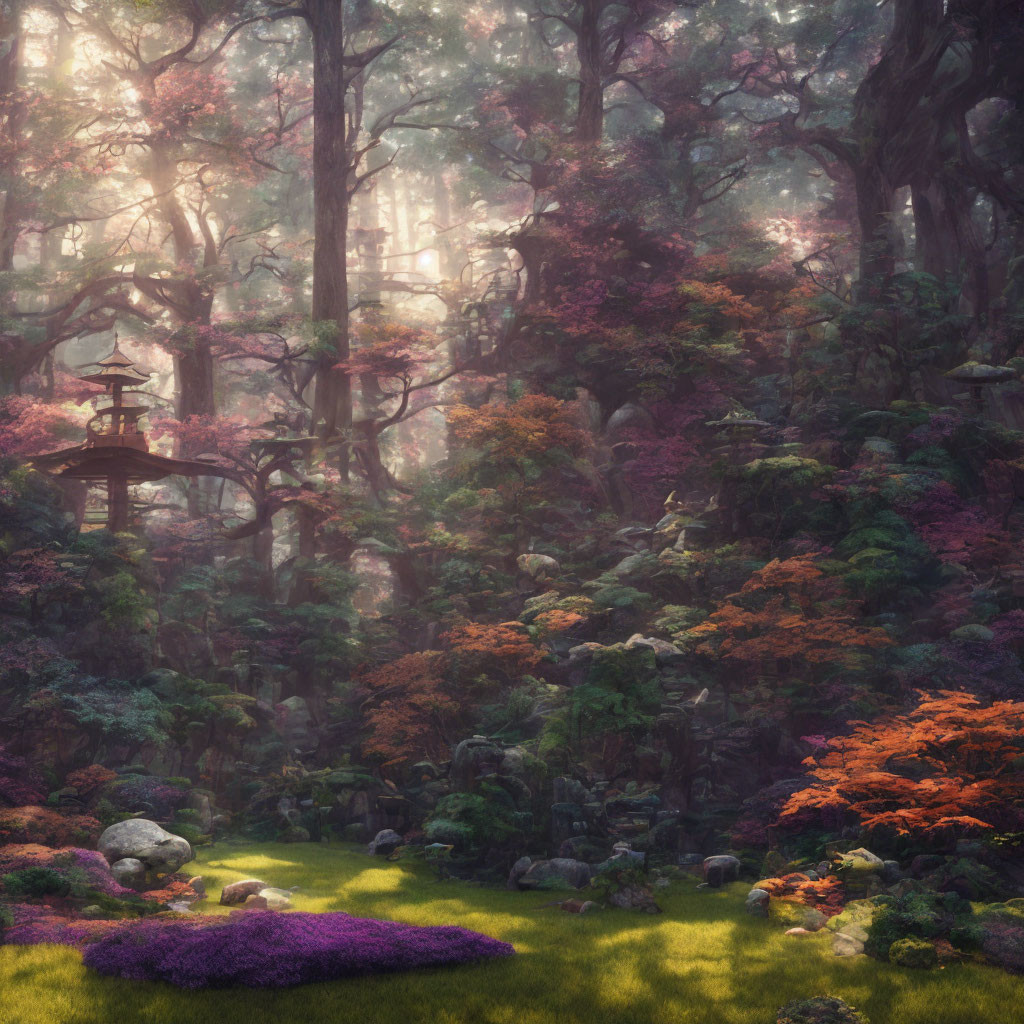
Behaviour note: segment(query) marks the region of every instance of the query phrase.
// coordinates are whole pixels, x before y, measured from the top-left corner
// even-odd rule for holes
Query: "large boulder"
[[[471,791],[479,775],[494,774],[504,760],[504,749],[498,744],[481,735],[475,735],[459,742],[454,750],[451,771],[452,780],[462,789]]]
[[[517,889],[519,881],[522,877],[529,869],[533,862],[529,856],[522,856],[512,866],[507,882],[507,888],[512,889]]]
[[[401,836],[395,831],[391,829],[385,829],[378,832],[369,845],[367,852],[373,856],[387,856],[393,853],[404,842]]]
[[[672,665],[685,659],[686,655],[681,649],[671,642],[656,637],[645,637],[640,633],[635,633],[627,640],[625,646],[625,650],[631,650],[638,647],[650,649],[654,652],[657,665],[662,668]]]
[[[729,882],[738,880],[741,863],[738,858],[730,855],[715,855],[704,858],[703,865],[704,881],[715,888]]]
[[[160,874],[171,874],[193,859],[191,845],[183,838],[169,833],[155,822],[145,819],[129,819],[110,826],[99,836],[98,849],[110,864],[126,859],[134,859],[141,862],[148,871]]]
[[[564,887],[582,888],[588,884],[592,875],[592,869],[590,865],[583,862],[566,858],[553,858],[532,863],[526,871],[518,880],[518,888],[528,890],[544,889]]]
[[[842,854],[836,869],[837,874],[843,879],[848,895],[858,898],[872,895],[881,889],[884,861],[866,848],[858,848]]]
[[[558,576],[560,572],[560,567],[557,560],[549,556],[537,553],[526,553],[518,556],[517,565],[520,571],[536,580],[541,581]]]

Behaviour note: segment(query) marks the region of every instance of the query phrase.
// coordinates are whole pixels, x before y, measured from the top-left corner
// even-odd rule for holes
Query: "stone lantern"
[[[967,385],[969,389],[969,396],[976,411],[980,416],[984,410],[984,390],[998,383],[1003,383],[1016,378],[1017,374],[1012,368],[1005,366],[995,366],[969,361],[947,372],[945,376],[952,381]]]

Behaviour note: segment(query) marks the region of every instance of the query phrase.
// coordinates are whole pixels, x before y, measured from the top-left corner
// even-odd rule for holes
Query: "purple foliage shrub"
[[[38,803],[43,799],[42,784],[23,757],[13,755],[7,752],[3,744],[0,744],[0,806],[16,807]]]
[[[123,781],[116,782],[110,789],[110,798],[115,805],[125,810],[145,809],[159,817],[168,817],[185,804],[188,794],[184,789],[156,776],[126,776]]]
[[[119,921],[70,919],[57,914],[48,906],[14,904],[9,906],[15,922],[3,935],[3,943],[13,945],[55,944],[82,948],[90,942],[94,942],[112,929],[121,925]]]
[[[136,896],[135,891],[122,886],[114,879],[106,860],[98,851],[75,848],[50,849],[34,844],[10,844],[0,848],[0,874],[22,870],[32,867],[50,868],[67,879],[75,889],[90,889],[112,897],[122,898]]]
[[[1007,970],[1024,974],[1024,922],[1008,920],[990,920],[985,923],[985,934],[982,945],[985,954],[995,963]]]
[[[259,988],[273,988],[380,972],[455,965],[475,960],[513,955],[512,945],[456,926],[422,927],[393,922],[358,918],[342,913],[278,913],[265,910],[240,913],[223,923],[210,924],[200,921],[146,919],[122,924],[85,949],[84,962],[101,973],[136,980],[163,980],[188,989],[237,985]]]

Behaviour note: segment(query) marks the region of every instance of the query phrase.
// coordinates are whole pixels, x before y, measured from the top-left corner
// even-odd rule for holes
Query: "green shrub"
[[[942,894],[912,892],[894,899],[879,907],[871,923],[865,949],[869,954],[880,959],[886,958],[892,945],[898,940],[909,938],[930,939],[943,933],[950,922],[948,913],[945,908]]]
[[[53,895],[63,896],[69,894],[71,886],[68,880],[52,868],[35,866],[23,869],[3,875],[2,881],[4,890],[9,897],[16,900]]]
[[[895,941],[890,947],[888,952],[889,960],[896,965],[909,968],[927,969],[936,966],[938,962],[938,955],[935,947],[932,943],[922,939],[906,938]]]
[[[968,923],[953,927],[950,932],[950,942],[956,949],[964,951],[972,951],[981,948],[985,935],[985,929],[978,924]]]
[[[175,820],[168,826],[168,830],[173,834],[177,835],[189,842],[192,847],[202,846],[210,842],[210,836],[202,832],[201,828],[194,825]]]
[[[425,826],[425,832],[430,841],[453,846],[463,852],[501,845],[519,830],[517,826],[522,822],[517,820],[512,800],[505,788],[484,782],[479,794],[457,793],[448,795],[439,801],[434,813]]]
[[[842,1000],[834,997],[821,996],[803,1000],[797,1000],[787,1004],[778,1011],[776,1024],[869,1024],[868,1019]]]

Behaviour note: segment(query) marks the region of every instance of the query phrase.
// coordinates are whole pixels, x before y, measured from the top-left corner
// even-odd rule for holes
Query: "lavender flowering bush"
[[[127,898],[136,895],[134,891],[121,885],[115,880],[103,855],[96,851],[72,847],[49,848],[34,844],[10,844],[0,847],[0,875],[36,867],[52,869],[67,880],[76,895],[83,895],[89,890],[117,898]]]
[[[165,922],[155,919],[124,923],[84,949],[84,963],[101,973],[137,980],[163,980],[188,989],[237,985],[261,988],[281,987],[364,974],[436,966],[449,966],[481,959],[513,955],[512,945],[456,926],[422,927],[393,922],[358,918],[342,913],[280,913],[255,911],[234,916],[224,923],[211,924],[182,920]]]

